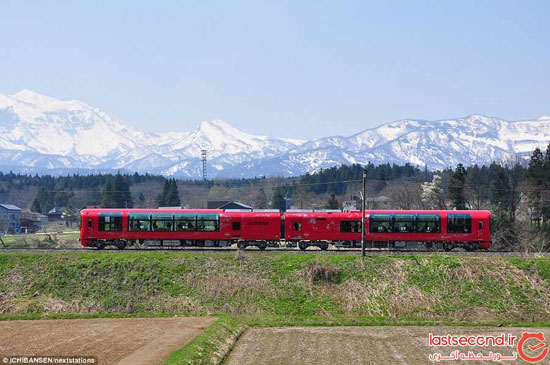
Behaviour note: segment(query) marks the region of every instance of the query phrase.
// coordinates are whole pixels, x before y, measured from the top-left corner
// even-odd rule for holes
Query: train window
[[[122,231],[122,213],[99,213],[99,231]]]
[[[471,220],[471,214],[448,214],[447,219],[447,233],[471,233],[472,229]]]
[[[232,225],[232,229],[235,230],[241,230],[241,222],[233,222]]]
[[[172,231],[173,225],[173,215],[171,214],[162,214],[156,213],[158,214],[152,214],[151,219],[151,230],[154,231],[167,232]]]
[[[92,228],[92,220],[90,219],[88,219],[87,224],[88,228]]]
[[[361,221],[340,221],[340,232],[347,232],[360,233],[361,231]]]
[[[371,214],[369,219],[370,227],[370,232],[374,233],[391,232],[391,226],[392,216],[389,214]]]
[[[440,221],[441,219],[439,214],[417,214],[417,232],[422,233],[440,233],[441,229]]]
[[[300,222],[294,222],[293,227],[295,231],[300,231],[302,227],[302,223]]]
[[[217,214],[198,214],[197,217],[197,229],[198,231],[207,232],[219,231],[219,215]]]
[[[481,221],[479,222],[478,223],[478,229],[481,230],[483,229],[483,222]]]
[[[392,217],[393,221],[392,232],[408,233],[416,231],[416,216],[413,214],[396,214]]]
[[[128,231],[149,231],[150,229],[150,215],[146,213],[129,213],[129,217],[128,215],[129,221],[128,225],[129,227]]]
[[[175,230],[181,232],[191,232],[196,231],[196,215],[194,214],[189,214],[183,213],[181,214],[175,214]]]

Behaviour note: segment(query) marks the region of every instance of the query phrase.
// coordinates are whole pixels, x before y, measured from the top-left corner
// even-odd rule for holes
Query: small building
[[[65,210],[65,208],[63,207],[57,207],[57,206],[48,211],[47,216],[49,221],[52,222],[57,221],[61,221],[63,218],[63,214]]]
[[[366,204],[366,209],[391,209],[393,205],[393,199],[389,197],[385,196],[368,197],[367,195]]]
[[[349,200],[343,202],[343,211],[346,212],[357,210],[359,209],[358,205],[356,200]]]
[[[0,204],[0,232],[4,234],[8,234],[9,233],[13,234],[17,234],[21,233],[21,209],[15,205],[9,204]]]
[[[48,217],[45,215],[39,213],[27,211],[23,211],[21,214],[21,233],[34,233],[43,228],[48,222]]]
[[[239,202],[231,201],[207,201],[207,209],[241,209],[252,210],[253,208],[249,206]]]
[[[27,219],[35,222],[41,226],[45,226],[48,222],[48,216],[40,213],[28,211],[22,211],[21,214],[21,219]]]

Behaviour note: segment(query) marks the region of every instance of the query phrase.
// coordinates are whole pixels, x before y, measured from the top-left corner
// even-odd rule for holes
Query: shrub
[[[340,281],[342,274],[341,269],[332,265],[324,264],[318,261],[308,261],[305,271],[306,278],[310,284],[317,282],[326,283],[337,283]]]

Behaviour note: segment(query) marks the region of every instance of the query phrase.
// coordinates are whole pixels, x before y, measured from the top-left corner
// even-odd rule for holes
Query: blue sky
[[[221,118],[248,132],[279,136],[307,138],[338,134],[347,135],[391,121],[405,118],[436,119],[479,113],[514,120],[534,118],[550,114],[550,1],[249,1],[4,1],[0,1],[0,92],[10,94],[24,88],[62,99],[79,99],[101,108],[131,125],[149,131],[192,130],[200,121]]]

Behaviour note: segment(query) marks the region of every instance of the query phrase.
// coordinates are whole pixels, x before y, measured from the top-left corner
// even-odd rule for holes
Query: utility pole
[[[363,258],[366,254],[365,241],[365,222],[366,200],[366,188],[367,170],[363,168],[362,181],[362,192],[363,198],[362,196],[361,223],[361,246],[362,254]]]
[[[202,177],[203,181],[206,181],[207,179],[207,172],[206,168],[207,156],[207,151],[206,149],[202,149],[201,152],[202,170]]]

